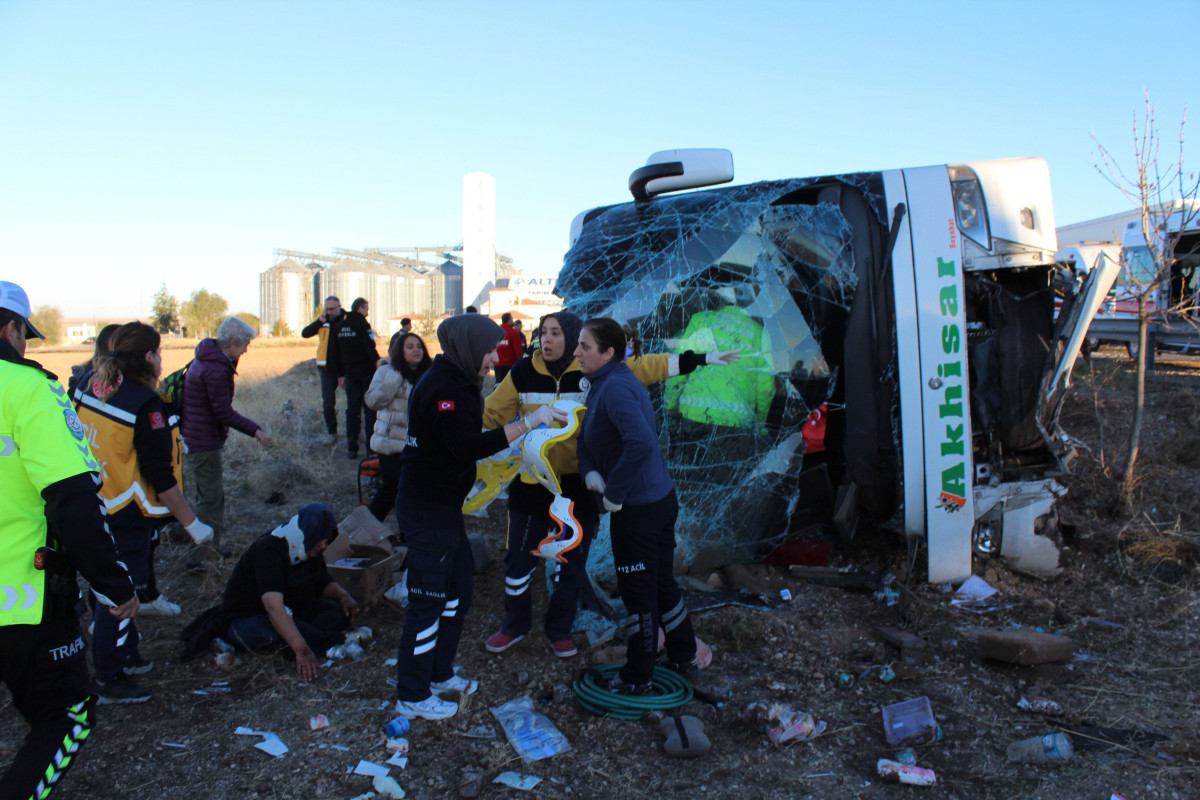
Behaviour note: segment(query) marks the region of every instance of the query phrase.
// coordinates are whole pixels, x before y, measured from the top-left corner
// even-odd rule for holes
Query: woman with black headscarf
[[[478,684],[455,675],[452,667],[474,586],[472,558],[460,509],[475,480],[475,462],[493,454],[527,431],[566,417],[548,406],[495,430],[483,431],[482,378],[497,361],[497,347],[505,332],[488,317],[470,314],[446,319],[436,331],[442,352],[410,393],[407,442],[402,454],[397,504],[406,511],[399,523],[408,547],[407,555],[409,603],[398,651],[396,712],[407,717],[442,719],[455,715],[459,706],[438,696],[448,690],[468,695]]]
[[[531,358],[519,360],[487,400],[482,424],[492,429],[520,414],[530,414],[560,399],[584,403],[587,385],[574,354],[583,322],[576,314],[564,310],[543,316],[539,322],[540,348]],[[502,653],[524,639],[532,627],[531,587],[539,558],[531,554],[554,527],[548,512],[554,495],[523,472],[508,486],[508,530],[505,559],[505,618],[499,630],[488,638],[485,647],[492,653]],[[578,469],[574,437],[551,450],[548,459],[562,486],[563,495],[573,501],[575,517],[584,531],[580,546],[560,554],[567,560],[559,565],[547,607],[544,631],[555,656],[568,659],[578,652],[570,637],[582,592],[587,582],[586,565],[591,544],[600,525],[596,495],[586,487]],[[628,365],[644,386],[689,372],[705,364],[725,365],[737,360],[739,352],[662,354],[640,356],[640,343],[634,340],[635,356]]]

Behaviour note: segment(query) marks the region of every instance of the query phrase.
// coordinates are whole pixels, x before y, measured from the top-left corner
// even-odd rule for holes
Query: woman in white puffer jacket
[[[393,336],[389,345],[388,358],[376,371],[364,398],[367,405],[378,413],[370,442],[370,449],[379,454],[381,471],[378,491],[369,506],[370,512],[381,521],[385,520],[389,511],[395,506],[400,470],[400,454],[404,448],[408,426],[408,396],[420,377],[431,366],[431,359],[421,338],[415,334],[401,332]]]

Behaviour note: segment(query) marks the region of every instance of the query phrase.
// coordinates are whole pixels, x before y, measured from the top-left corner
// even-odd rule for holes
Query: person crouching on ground
[[[693,628],[673,573],[677,503],[674,486],[659,448],[652,406],[645,388],[624,362],[627,338],[620,325],[610,318],[585,321],[574,355],[591,384],[577,447],[578,462],[587,486],[602,497],[603,508],[611,514],[610,531],[619,591],[630,617],[626,619],[627,661],[607,687],[618,694],[650,694],[657,649],[657,629],[664,628],[666,640],[666,665],[683,673],[695,665],[696,645]]]
[[[498,346],[505,332],[487,317],[471,314],[446,319],[436,331],[442,351],[410,394],[407,444],[402,454],[397,506],[405,511],[399,523],[409,549],[407,554],[409,603],[400,640],[397,670],[397,714],[439,720],[455,715],[458,704],[441,698],[440,692],[472,693],[478,684],[455,675],[452,666],[474,589],[473,564],[461,507],[475,480],[476,462],[498,452],[527,430],[567,418],[565,414],[546,405],[523,419],[489,431],[482,431],[483,401],[481,393],[482,377],[495,365]]]
[[[346,633],[356,619],[359,607],[353,597],[329,575],[322,553],[339,534],[332,508],[320,502],[303,506],[297,515],[251,544],[236,564],[225,589],[221,605],[204,613],[184,630],[185,657],[199,654],[217,636],[241,650],[260,652],[285,643],[295,656],[299,679],[311,682],[319,674],[317,652],[332,657],[330,650],[349,641],[359,644],[372,636],[367,627]]]
[[[161,526],[174,518],[185,527],[198,545],[213,537],[213,530],[194,515],[181,490],[181,452],[179,435],[156,388],[162,369],[160,335],[152,327],[138,321],[120,326],[110,337],[109,350],[96,357],[94,371],[81,377],[72,397],[80,420],[87,428],[93,456],[103,465],[100,494],[120,559],[126,565],[142,603],[177,613],[180,609],[159,594],[154,577],[152,544]],[[100,703],[141,703],[151,698],[153,692],[130,681],[129,675],[148,673],[154,663],[139,653],[136,621],[117,619],[104,604],[95,603],[93,651],[95,678],[92,690]]]

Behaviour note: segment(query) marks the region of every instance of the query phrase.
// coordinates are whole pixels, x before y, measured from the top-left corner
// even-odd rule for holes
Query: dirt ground
[[[978,560],[976,572],[1000,591],[995,610],[979,615],[950,607],[950,594],[922,582],[920,566],[907,581],[903,543],[888,537],[866,535],[834,553],[832,565],[897,576],[899,601],[891,606],[871,593],[805,582],[779,567],[748,565],[770,607],[728,605],[694,615],[697,633],[715,648],[714,664],[694,681],[716,704],[694,701],[684,710],[703,719],[713,750],[695,761],[666,757],[656,721],[622,722],[588,715],[570,698],[555,700],[554,691],[595,656],[579,634],[580,657],[558,661],[536,634],[499,657],[482,647],[502,618],[504,508],[494,502],[487,520],[469,518],[468,530],[484,534],[492,562],[479,576],[459,655],[463,673],[482,682],[458,716],[444,722],[414,722],[408,768],[391,770],[411,798],[455,797],[463,771],[483,771],[482,797],[890,798],[907,794],[946,798],[1192,798],[1200,796],[1200,691],[1195,662],[1200,626],[1200,496],[1200,359],[1165,359],[1150,384],[1136,515],[1113,516],[1115,466],[1121,463],[1133,394],[1128,362],[1107,349],[1077,371],[1063,426],[1086,445],[1061,508],[1064,522],[1073,525],[1061,577],[1047,582],[1011,573],[1000,560]],[[232,671],[219,670],[210,656],[180,663],[178,632],[190,618],[215,602],[234,559],[197,578],[182,569],[187,544],[168,541],[158,550],[158,575],[165,594],[185,607],[182,618],[140,618],[144,652],[158,664],[142,681],[157,693],[147,705],[100,707],[100,724],[56,796],[119,800],[204,795],[211,798],[355,798],[371,789],[371,779],[349,773],[361,758],[382,763],[392,672],[404,611],[386,600],[367,609],[361,619],[378,637],[360,662],[337,662],[312,684],[302,684],[284,657],[243,658]],[[243,365],[238,401],[285,442],[269,453],[241,436],[228,447],[227,492],[236,551],[313,499],[329,502],[342,517],[356,505],[355,468],[341,448],[318,447],[319,394],[310,364],[296,368],[281,381],[253,384],[258,370],[283,353],[253,347]],[[943,739],[914,749],[919,763],[938,774],[934,788],[899,787],[879,781],[874,762],[897,752],[884,741],[881,707],[923,695],[930,699]],[[1016,668],[980,659],[974,642],[978,630],[1031,625],[1075,641],[1072,661]],[[489,709],[526,693],[567,738],[571,752],[523,765]],[[826,733],[810,742],[773,745],[747,707],[761,701],[785,703],[828,723]],[[1059,767],[1009,764],[1004,755],[1008,743],[1052,730],[1073,731],[1075,759]],[[912,665],[872,630],[879,625],[902,625],[928,642],[928,659]],[[25,728],[0,690],[0,765],[11,759]],[[291,750],[280,759],[253,749],[259,738],[233,735],[238,725],[275,732]],[[1015,705],[1022,692],[1051,698],[1066,711],[1060,718],[1024,713]],[[530,793],[490,782],[507,769],[543,779]],[[496,739],[463,735],[481,725],[497,730]],[[309,718],[326,714],[331,727],[310,732]],[[534,619],[540,619],[545,594],[538,588]],[[897,678],[882,682],[882,666],[892,667]],[[689,592],[693,606],[709,596]]]

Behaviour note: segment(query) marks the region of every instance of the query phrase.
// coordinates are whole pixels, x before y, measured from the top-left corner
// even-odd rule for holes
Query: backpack
[[[194,361],[193,359],[179,369],[162,378],[158,386],[158,391],[170,406],[172,413],[177,414],[181,411],[185,377],[188,370]]]

